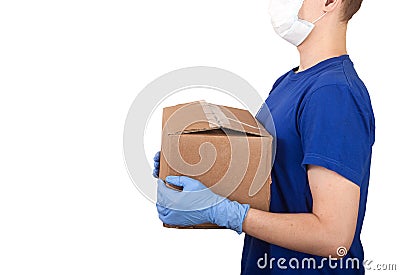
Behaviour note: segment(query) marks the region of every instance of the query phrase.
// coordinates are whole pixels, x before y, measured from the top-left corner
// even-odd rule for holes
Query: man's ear
[[[335,10],[339,5],[341,1],[342,0],[324,0],[325,2],[325,4],[323,10],[326,12],[331,12]]]

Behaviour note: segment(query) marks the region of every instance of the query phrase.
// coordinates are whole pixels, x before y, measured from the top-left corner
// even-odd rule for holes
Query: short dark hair
[[[342,11],[342,19],[344,22],[348,22],[353,16],[360,8],[363,0],[342,0],[343,4]]]

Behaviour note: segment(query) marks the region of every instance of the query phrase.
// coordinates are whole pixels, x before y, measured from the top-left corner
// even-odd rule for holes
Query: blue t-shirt
[[[270,117],[263,105],[256,117],[268,130],[271,126],[271,116],[276,130],[276,154],[272,172],[271,197],[270,211],[276,213],[311,213],[313,202],[306,171],[307,164],[318,165],[334,171],[360,186],[360,198],[357,225],[353,242],[346,257],[337,261],[294,251],[270,244],[248,235],[245,236],[242,258],[242,274],[364,274],[363,264],[364,256],[360,236],[366,205],[370,171],[371,151],[375,138],[375,129],[374,116],[367,89],[358,76],[348,55],[344,55],[323,61],[309,69],[298,73],[293,69],[278,79],[265,102],[271,113]]]

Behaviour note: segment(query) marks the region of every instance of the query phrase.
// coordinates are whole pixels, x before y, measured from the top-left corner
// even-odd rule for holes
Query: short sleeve
[[[302,164],[305,169],[307,164],[322,166],[339,174],[351,181],[360,186],[363,180],[364,175],[368,172],[371,153],[372,142],[371,123],[371,115],[365,105],[361,98],[359,99],[353,94],[347,86],[330,85],[317,89],[304,99],[302,106],[299,110],[297,122],[302,144],[304,156]]]

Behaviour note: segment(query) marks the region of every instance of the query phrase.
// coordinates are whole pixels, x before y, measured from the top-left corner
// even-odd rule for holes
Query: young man
[[[365,212],[372,147],[374,140],[374,116],[367,90],[358,76],[346,51],[346,35],[347,23],[360,7],[362,0],[271,0],[270,12],[274,29],[283,38],[297,47],[300,54],[300,66],[281,76],[274,85],[266,103],[271,113],[276,128],[277,150],[272,175],[270,212],[261,211],[226,199],[219,203],[200,210],[186,211],[179,210],[176,202],[193,199],[192,192],[179,192],[167,188],[162,180],[158,180],[158,200],[157,207],[160,219],[167,224],[185,225],[212,222],[246,234],[242,258],[242,274],[280,274],[286,272],[298,274],[363,274],[363,250],[360,239],[361,228]],[[166,182],[182,186],[184,191],[197,191],[205,188],[200,182],[186,177],[167,177]],[[261,109],[256,118],[265,124],[266,110]],[[217,201],[219,197],[210,191],[205,198]],[[343,258],[335,262],[328,261],[325,257]],[[156,155],[155,174],[157,175],[158,159]]]

